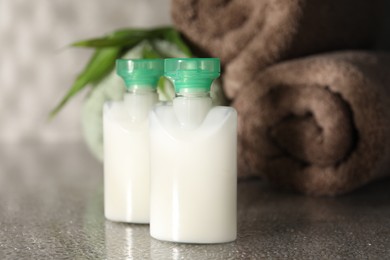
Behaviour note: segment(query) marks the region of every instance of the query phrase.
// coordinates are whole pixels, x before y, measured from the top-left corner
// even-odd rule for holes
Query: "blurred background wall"
[[[53,121],[47,122],[47,114],[59,101],[83,67],[91,53],[88,49],[63,48],[68,44],[77,40],[99,36],[116,29],[124,27],[148,27],[171,24],[169,12],[169,0],[32,0],[0,0],[0,143],[33,142],[49,142],[78,141],[82,140],[80,121],[81,106],[85,92],[70,101]],[[386,16],[385,28],[378,46],[383,49],[390,49],[390,16]],[[390,10],[390,1],[388,1],[386,10]]]
[[[47,121],[48,112],[57,104],[85,64],[92,51],[85,49],[63,48],[68,44],[77,40],[99,36],[116,29],[126,27],[148,27],[170,24],[169,9],[169,0],[32,0],[0,0],[0,143],[35,142],[47,142],[78,141],[82,140],[80,121],[81,106],[85,93],[70,101],[52,122]]]

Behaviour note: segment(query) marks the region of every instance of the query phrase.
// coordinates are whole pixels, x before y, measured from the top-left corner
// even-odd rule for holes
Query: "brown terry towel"
[[[253,71],[257,72],[267,66],[282,60],[325,51],[343,49],[363,48],[372,44],[375,32],[378,27],[378,18],[383,0],[241,0],[172,0],[172,16],[174,24],[187,38],[207,55],[219,57],[225,66],[224,81],[224,88],[226,95],[230,98],[234,98],[237,90],[249,83],[254,75]]]
[[[318,195],[332,195],[341,194],[352,190],[384,175],[390,175],[390,54],[361,52],[337,52],[288,61],[270,67],[257,75],[253,81],[239,92],[233,104],[239,113],[238,164],[240,176],[259,175],[275,183],[307,194]]]

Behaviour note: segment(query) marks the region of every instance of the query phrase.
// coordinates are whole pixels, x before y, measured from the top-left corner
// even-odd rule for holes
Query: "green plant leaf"
[[[141,42],[145,40],[149,42],[148,47],[143,49],[142,57],[147,58],[170,58],[169,54],[162,51],[154,44],[154,40],[161,39],[165,40],[178,47],[181,52],[190,57],[194,56],[193,55],[190,49],[183,40],[178,32],[172,27],[158,27],[160,28],[148,29],[123,29],[115,31],[104,37],[80,41],[72,44],[73,47],[82,47],[95,48],[96,50],[93,56],[83,71],[79,74],[74,83],[61,101],[50,113],[49,118],[53,118],[71,98],[84,88],[91,83],[95,84],[107,75],[111,71],[115,64],[115,59],[120,57],[121,53],[130,50]],[[160,82],[160,87],[163,88],[163,87]]]
[[[131,48],[138,44],[144,40],[160,39],[164,39],[169,42],[175,45],[185,54],[190,57],[193,57],[193,54],[176,29],[172,27],[158,27],[160,28],[148,29],[122,29],[114,32],[104,37],[85,40],[73,43],[71,46],[76,47],[103,48],[101,47],[122,47]]]
[[[72,86],[57,106],[51,111],[49,115],[49,119],[52,119],[63,107],[69,100],[71,98],[85,87],[90,83],[95,82],[99,80],[106,75],[111,71],[115,64],[116,59],[120,53],[121,48],[103,48],[101,49],[97,49],[94,54],[91,58],[84,70],[80,73]]]
[[[132,48],[133,47],[143,40],[151,39],[156,38],[161,38],[168,32],[175,29],[168,27],[160,27],[153,29],[122,29],[114,32],[104,37],[86,40],[81,41],[71,44],[71,46],[76,47],[90,47],[94,48],[107,47],[112,47],[116,46]]]
[[[111,38],[107,37],[91,39],[87,40],[81,41],[71,44],[72,47],[88,47],[93,48],[114,47],[133,47],[146,38],[147,38],[148,34],[148,33],[139,34],[137,33],[136,35],[124,37]]]
[[[171,30],[166,30],[162,33],[164,33],[164,39],[171,43],[175,45],[185,54],[189,57],[193,57],[193,54],[190,49],[187,45],[183,40],[180,35],[176,30],[172,28]]]
[[[142,52],[142,58],[147,59],[157,59],[166,58],[158,52],[150,42],[149,42],[143,47]]]
[[[165,77],[161,77],[158,82],[158,88],[160,92],[164,97],[167,101],[169,99],[169,95],[166,89],[166,81],[168,81]]]

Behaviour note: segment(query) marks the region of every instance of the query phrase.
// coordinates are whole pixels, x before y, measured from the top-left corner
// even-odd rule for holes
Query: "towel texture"
[[[239,114],[238,162],[239,172],[242,176],[259,175],[277,184],[311,195],[333,195],[345,193],[376,179],[390,174],[390,54],[361,52],[337,52],[337,53],[318,55],[289,61],[272,66],[257,75],[246,87],[241,89],[233,104]]]
[[[230,98],[234,98],[239,89],[249,84],[258,71],[279,61],[319,52],[342,49],[367,47],[373,43],[374,36],[378,27],[378,19],[383,0],[277,0],[172,0],[172,16],[175,26],[197,47],[206,55],[220,57],[225,68],[225,72],[223,77],[225,93]]]

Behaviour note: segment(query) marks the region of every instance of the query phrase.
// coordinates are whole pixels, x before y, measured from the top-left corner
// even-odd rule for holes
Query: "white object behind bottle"
[[[138,223],[149,223],[150,174],[149,139],[149,124],[148,115],[151,108],[157,101],[157,96],[156,92],[145,92],[143,93],[129,93],[125,94],[125,99],[121,102],[110,102],[105,105],[103,118],[104,122],[104,171],[105,217],[110,220],[116,221]]]
[[[164,63],[162,59],[117,59],[116,64],[116,72],[125,82],[127,91],[122,102],[110,102],[105,105],[103,113],[104,151],[104,189],[105,217],[110,220],[115,221],[138,223],[149,223],[150,181],[149,120],[148,116],[151,109],[158,99],[156,90],[159,78],[163,75]]]

